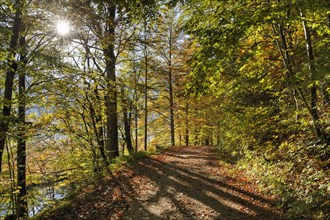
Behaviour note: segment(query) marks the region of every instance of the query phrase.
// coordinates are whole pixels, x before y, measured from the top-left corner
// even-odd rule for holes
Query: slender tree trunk
[[[204,142],[206,146],[210,146],[210,124],[209,119],[208,110],[205,110],[204,115],[206,123],[205,126],[206,124],[205,132],[204,130],[205,136],[205,142]]]
[[[182,139],[181,130],[179,133],[179,145],[181,148],[182,144]]]
[[[217,127],[216,142],[216,146],[219,147],[220,147],[220,131],[221,133],[220,126],[220,121],[217,122]]]
[[[18,47],[19,34],[22,21],[22,3],[20,0],[16,0],[16,4],[17,6],[15,15],[11,32],[12,33],[9,48],[8,62],[8,66],[6,74],[4,94],[3,98],[4,102],[2,112],[2,116],[0,119],[0,174],[2,170],[2,158],[3,152],[5,145],[7,134],[9,127],[9,123],[10,119],[9,119],[11,112],[11,106],[13,89],[14,81],[14,77],[17,71],[17,62],[15,58],[16,51]]]
[[[210,128],[210,145],[213,146],[214,146],[213,133],[213,128]]]
[[[319,118],[317,108],[317,89],[315,81],[316,69],[314,56],[311,37],[310,30],[307,24],[307,22],[303,13],[300,9],[300,14],[302,21],[304,32],[306,43],[306,48],[308,61],[309,65],[310,75],[312,82],[313,82],[311,87],[310,88],[310,93],[311,97],[310,104],[311,114],[314,119],[316,133],[317,137],[324,141],[325,143],[326,139],[322,133],[319,122]]]
[[[174,102],[173,93],[172,76],[172,70],[170,70],[169,75],[169,85],[170,103],[170,123],[171,141],[171,145],[174,146],[175,146],[175,133],[174,116]]]
[[[17,213],[18,217],[23,219],[27,219],[28,213],[27,201],[26,194],[27,196],[26,185],[26,118],[26,100],[25,87],[26,74],[24,68],[27,62],[24,52],[21,55],[21,64],[23,65],[22,70],[19,74],[19,83],[18,106],[18,115],[19,123],[17,145],[17,184],[19,192],[18,191],[17,198],[18,203],[17,206]],[[26,46],[26,42],[25,37],[20,37],[20,45],[23,51]]]
[[[284,64],[287,69],[287,71],[289,82],[296,90],[301,98],[305,107],[308,111],[311,117],[316,135],[324,141],[325,141],[324,137],[323,137],[321,129],[318,118],[313,111],[313,107],[311,107],[308,103],[307,99],[301,89],[296,85],[294,73],[292,66],[292,61],[290,61],[294,58],[291,58],[289,49],[288,49],[286,37],[284,31],[283,24],[278,24],[278,34],[276,31],[275,25],[273,25],[273,31],[275,35],[279,37],[279,40],[277,37],[276,40],[277,44],[283,60]],[[316,100],[316,87],[315,88],[311,88],[311,92],[312,96],[315,96],[311,98],[312,102]],[[278,4],[281,0],[277,0]],[[313,58],[313,63],[314,61],[314,56]],[[311,50],[313,48],[311,47],[310,47]],[[308,51],[310,49],[308,48],[307,48]],[[310,105],[314,105],[314,102],[313,104]],[[309,31],[308,34],[310,34]],[[309,51],[306,52],[309,53]],[[315,104],[316,106],[316,101]],[[317,114],[317,109],[316,112]]]
[[[134,66],[135,78],[135,83],[134,87],[135,92],[134,97],[135,101],[134,106],[134,114],[135,112],[134,116],[135,130],[134,129],[135,133],[135,151],[137,154],[138,150],[138,103],[137,105],[138,99],[138,95],[137,91],[138,81],[137,71],[136,71]]]
[[[15,179],[15,163],[12,158],[14,158],[12,150],[12,148],[8,146],[8,142],[6,142],[6,145],[5,145],[7,153],[7,161],[9,176],[10,179],[13,180]],[[9,210],[11,209],[14,214],[11,215],[16,218],[15,212],[17,211],[15,205],[17,203],[16,194],[13,192],[16,191],[15,181],[10,181],[10,187],[12,194],[11,192],[10,198],[11,200],[8,209]]]
[[[317,119],[313,116],[315,116],[312,111],[309,104],[308,103],[307,99],[301,89],[296,85],[295,81],[294,72],[292,66],[290,55],[290,53],[287,46],[286,39],[283,28],[283,24],[279,24],[278,27],[279,32],[276,32],[275,26],[273,26],[273,30],[275,35],[280,37],[281,41],[277,38],[276,39],[277,44],[283,60],[283,62],[287,70],[288,80],[289,84],[297,91],[302,100],[305,107],[308,111],[311,117],[314,127],[316,134],[322,134],[320,126]]]
[[[81,116],[87,136],[85,139],[88,141],[90,149],[92,153],[92,160],[94,168],[94,172],[98,174],[101,171],[99,163],[99,158],[97,153],[97,149],[94,145],[94,143],[93,138],[89,129],[90,126],[88,124],[86,120],[85,113],[83,112],[79,114]],[[86,109],[88,109],[84,107],[84,111]],[[90,113],[90,110],[87,111]],[[93,125],[92,126],[93,128]]]
[[[198,134],[199,130],[198,125],[199,125],[198,123],[194,123],[194,146],[197,146],[198,144]],[[196,107],[195,105],[194,113],[194,117],[197,118],[199,117],[197,108]],[[195,101],[197,101],[196,98]]]
[[[97,137],[98,139],[98,145],[101,156],[103,160],[104,165],[107,167],[108,167],[109,163],[106,156],[105,146],[104,135],[104,129],[103,125],[99,126]],[[102,122],[102,121],[101,117],[97,117],[97,124],[102,124]]]
[[[148,60],[147,41],[147,21],[145,17],[144,24],[144,53],[145,71],[145,79],[144,92],[144,150],[147,151],[148,147]]]
[[[131,131],[131,114],[129,111],[127,98],[125,94],[124,88],[122,88],[121,94],[122,110],[124,126],[124,140],[127,148],[130,154],[134,153],[134,150],[132,142]],[[131,107],[130,108],[131,110]]]
[[[95,110],[91,103],[89,103],[89,108],[90,116],[92,121],[92,125],[95,136],[100,154],[103,162],[104,167],[108,167],[109,164],[106,156],[104,144],[103,133],[103,128],[104,127],[100,126],[102,120],[101,118]],[[98,127],[99,125],[99,129]]]
[[[210,145],[210,141],[209,136],[206,136],[205,142],[205,146],[209,146]]]
[[[147,66],[146,64],[145,73],[145,77],[144,100],[144,150],[147,151],[148,147],[148,88],[147,90],[148,84],[148,73]],[[146,58],[145,58],[146,60],[148,59]]]
[[[174,146],[175,146],[175,133],[174,114],[174,105],[173,86],[173,76],[172,55],[172,51],[173,47],[172,43],[173,39],[173,33],[172,26],[170,26],[169,52],[169,62],[168,60],[169,74],[168,78],[169,90],[170,108],[170,125],[171,141],[171,145]]]
[[[188,146],[189,146],[189,105],[190,104],[186,103],[186,110],[185,108],[186,112],[185,125],[185,145]]]
[[[128,150],[131,155],[134,151],[134,148],[133,148],[131,136],[130,121],[130,116],[129,117],[126,115],[130,114],[129,115],[131,114],[127,112],[129,111],[128,110],[126,106],[124,110],[123,108],[124,127],[125,135],[125,142]]]
[[[112,4],[108,7],[109,11],[109,19],[106,30],[109,40],[107,47],[104,50],[104,54],[106,62],[107,91],[106,98],[107,122],[107,143],[109,161],[119,156],[118,139],[118,125],[117,102],[116,77],[115,67],[116,69],[116,59],[114,50],[115,28],[116,9],[116,5]]]
[[[105,145],[106,145],[105,141],[104,128],[102,117],[102,112],[97,112],[93,106],[92,102],[88,97],[86,93],[86,98],[88,102],[88,110],[92,121],[92,125],[95,136],[102,161],[104,167],[108,170],[109,168],[109,164],[105,149]],[[84,46],[86,54],[87,65],[88,71],[91,71],[90,63],[91,61],[90,50],[88,45],[88,41],[84,41]],[[99,95],[98,91],[98,87],[97,87],[93,90],[97,101],[98,101],[98,105],[102,104],[100,95]],[[88,86],[89,89],[91,84],[86,81],[85,81]]]
[[[323,104],[324,106],[328,106],[330,103],[330,92],[326,89],[329,87],[330,83],[326,82],[325,81],[322,85],[321,93],[322,93],[323,100]]]
[[[137,107],[135,107],[135,117],[134,115],[135,119],[134,117],[135,125],[135,151],[137,154],[138,150],[138,118],[137,111]]]

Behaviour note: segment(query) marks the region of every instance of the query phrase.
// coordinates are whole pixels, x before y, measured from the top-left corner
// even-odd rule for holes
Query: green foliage
[[[231,160],[238,160],[242,167],[258,178],[263,187],[280,198],[282,206],[286,208],[292,216],[302,216],[306,218],[324,219],[329,218],[329,177],[329,143],[319,143],[315,137],[313,121],[310,115],[310,89],[313,84],[317,84],[319,121],[322,126],[324,134],[329,138],[329,119],[329,100],[327,91],[329,70],[327,61],[329,52],[328,37],[329,27],[326,23],[326,11],[329,7],[325,1],[318,1],[312,4],[308,1],[232,1],[195,1],[190,3],[195,6],[190,8],[191,17],[186,28],[193,36],[198,49],[194,57],[190,62],[193,69],[187,88],[202,99],[213,97],[216,102],[218,146],[222,149],[221,156],[226,155]],[[309,59],[306,53],[305,37],[302,22],[305,18],[312,31],[312,46],[314,50],[316,72],[311,76]],[[293,76],[288,77],[288,67],[282,62],[288,58]],[[299,16],[302,10],[306,17]],[[280,48],[285,45],[286,49]]]
[[[152,155],[152,153],[147,151],[141,150],[136,153],[125,155],[120,156],[114,159],[110,165],[110,168],[111,172],[115,172],[121,169],[126,165],[130,164],[139,159]]]
[[[265,189],[280,196],[283,205],[292,215],[311,216],[315,218],[328,218],[329,202],[329,148],[328,143],[319,143],[314,134],[315,124],[311,119],[309,107],[311,97],[310,88],[315,84],[317,89],[317,108],[319,119],[317,123],[326,137],[330,135],[329,110],[330,95],[329,86],[329,47],[329,2],[324,0],[312,1],[237,1],[233,0],[217,1],[202,0],[180,1],[185,7],[172,1],[83,1],[63,1],[65,2],[32,1],[26,7],[24,35],[28,43],[28,62],[25,68],[18,70],[26,72],[28,78],[26,91],[28,156],[29,171],[27,181],[28,186],[38,185],[48,181],[49,174],[56,173],[51,180],[66,185],[75,185],[90,181],[106,174],[108,168],[114,172],[137,159],[162,151],[170,142],[169,121],[170,109],[174,111],[175,139],[182,145],[216,145],[220,148],[219,155],[226,158],[228,163],[240,162],[242,167],[257,175]],[[139,151],[135,154],[119,156],[110,163],[109,150],[106,146],[109,142],[107,104],[112,97],[107,97],[109,87],[113,87],[105,73],[108,66],[104,51],[107,46],[115,46],[117,60],[116,83],[123,91],[116,111],[121,118],[125,108],[132,135],[138,149],[143,145],[143,128],[148,127],[148,142],[151,147],[156,146],[155,151]],[[0,107],[4,107],[2,99],[8,59],[17,59],[19,55],[8,58],[10,33],[14,4],[10,1],[3,1],[0,10]],[[1,193],[7,201],[16,193],[15,182],[9,179],[15,170],[14,156],[16,152],[13,142],[17,138],[18,124],[17,113],[18,93],[13,94],[13,108],[8,138],[10,145],[3,176],[6,181],[1,182]],[[53,31],[53,20],[63,14],[64,10],[77,31],[66,39],[59,39]],[[316,69],[311,78],[302,21],[306,21],[310,29]],[[117,5],[115,39],[106,31],[111,27],[108,10],[111,4]],[[288,76],[288,68],[282,60],[290,61],[293,76]],[[143,112],[147,108],[148,125],[144,124]],[[170,96],[169,89],[173,86],[173,103],[169,102]],[[145,67],[149,67],[146,82],[144,76]],[[144,107],[144,94],[148,95],[148,102]],[[119,132],[124,127],[120,123]],[[16,76],[14,85],[18,85]]]
[[[273,161],[271,162],[263,155],[259,156],[252,152],[247,153],[245,158],[239,162],[241,168],[245,170],[257,178],[263,189],[269,193],[277,196],[280,198],[282,207],[288,210],[288,213],[294,217],[300,216],[306,218],[312,217],[314,219],[326,219],[330,217],[329,208],[329,178],[330,174],[328,169],[325,168],[329,166],[329,161],[320,161],[317,156],[311,156],[303,144],[297,145],[291,142],[285,142],[279,147],[279,151],[273,157]]]

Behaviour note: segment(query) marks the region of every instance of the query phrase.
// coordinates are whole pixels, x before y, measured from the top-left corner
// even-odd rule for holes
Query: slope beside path
[[[42,219],[156,219],[229,219],[284,219],[279,211],[273,207],[274,201],[261,194],[253,183],[240,172],[228,172],[228,168],[220,166],[213,148],[207,147],[193,147],[189,148],[175,148],[165,151],[161,154],[138,160],[131,166],[126,168],[117,174],[117,183],[111,179],[105,180],[98,185],[87,189],[71,203],[47,215]]]

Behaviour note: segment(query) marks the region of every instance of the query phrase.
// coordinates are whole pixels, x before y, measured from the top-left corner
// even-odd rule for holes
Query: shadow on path
[[[260,196],[228,184],[224,181],[226,177],[218,175],[214,172],[219,168],[216,162],[216,158],[213,153],[209,148],[182,148],[164,152],[164,154],[150,158],[146,158],[139,161],[134,165],[134,175],[131,181],[127,181],[130,185],[133,201],[129,208],[128,214],[123,217],[123,219],[283,219],[278,212],[270,207],[273,205],[271,201]]]
[[[81,194],[77,194],[61,206],[40,216],[36,219],[57,219],[61,220],[78,219],[106,220],[125,219],[140,220],[145,219],[156,220],[161,219],[190,220],[199,219],[203,220],[212,219],[226,220],[273,219],[284,219],[278,211],[274,209],[272,201],[256,193],[255,186],[250,182],[227,175],[226,172],[218,172],[225,169],[219,165],[214,149],[207,147],[177,148],[168,150],[161,154],[138,160],[132,165],[119,172],[116,179],[106,178],[92,186],[87,187]]]

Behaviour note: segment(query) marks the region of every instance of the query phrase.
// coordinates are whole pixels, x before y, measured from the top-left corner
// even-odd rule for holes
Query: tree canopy
[[[262,185],[282,198],[282,205],[294,215],[323,219],[329,218],[329,189],[330,119],[329,115],[330,95],[330,62],[330,3],[326,0],[263,1],[257,0],[207,0],[173,1],[119,0],[105,1],[99,0],[49,1],[1,0],[0,11],[0,162],[1,187],[0,214],[14,214],[23,219],[28,217],[33,198],[34,186],[54,184],[72,185],[90,178],[113,174],[119,159],[130,155],[134,155],[140,151],[154,151],[159,148],[175,146],[215,146],[235,158],[242,169],[248,170],[259,178]],[[65,31],[58,31],[60,21]]]

